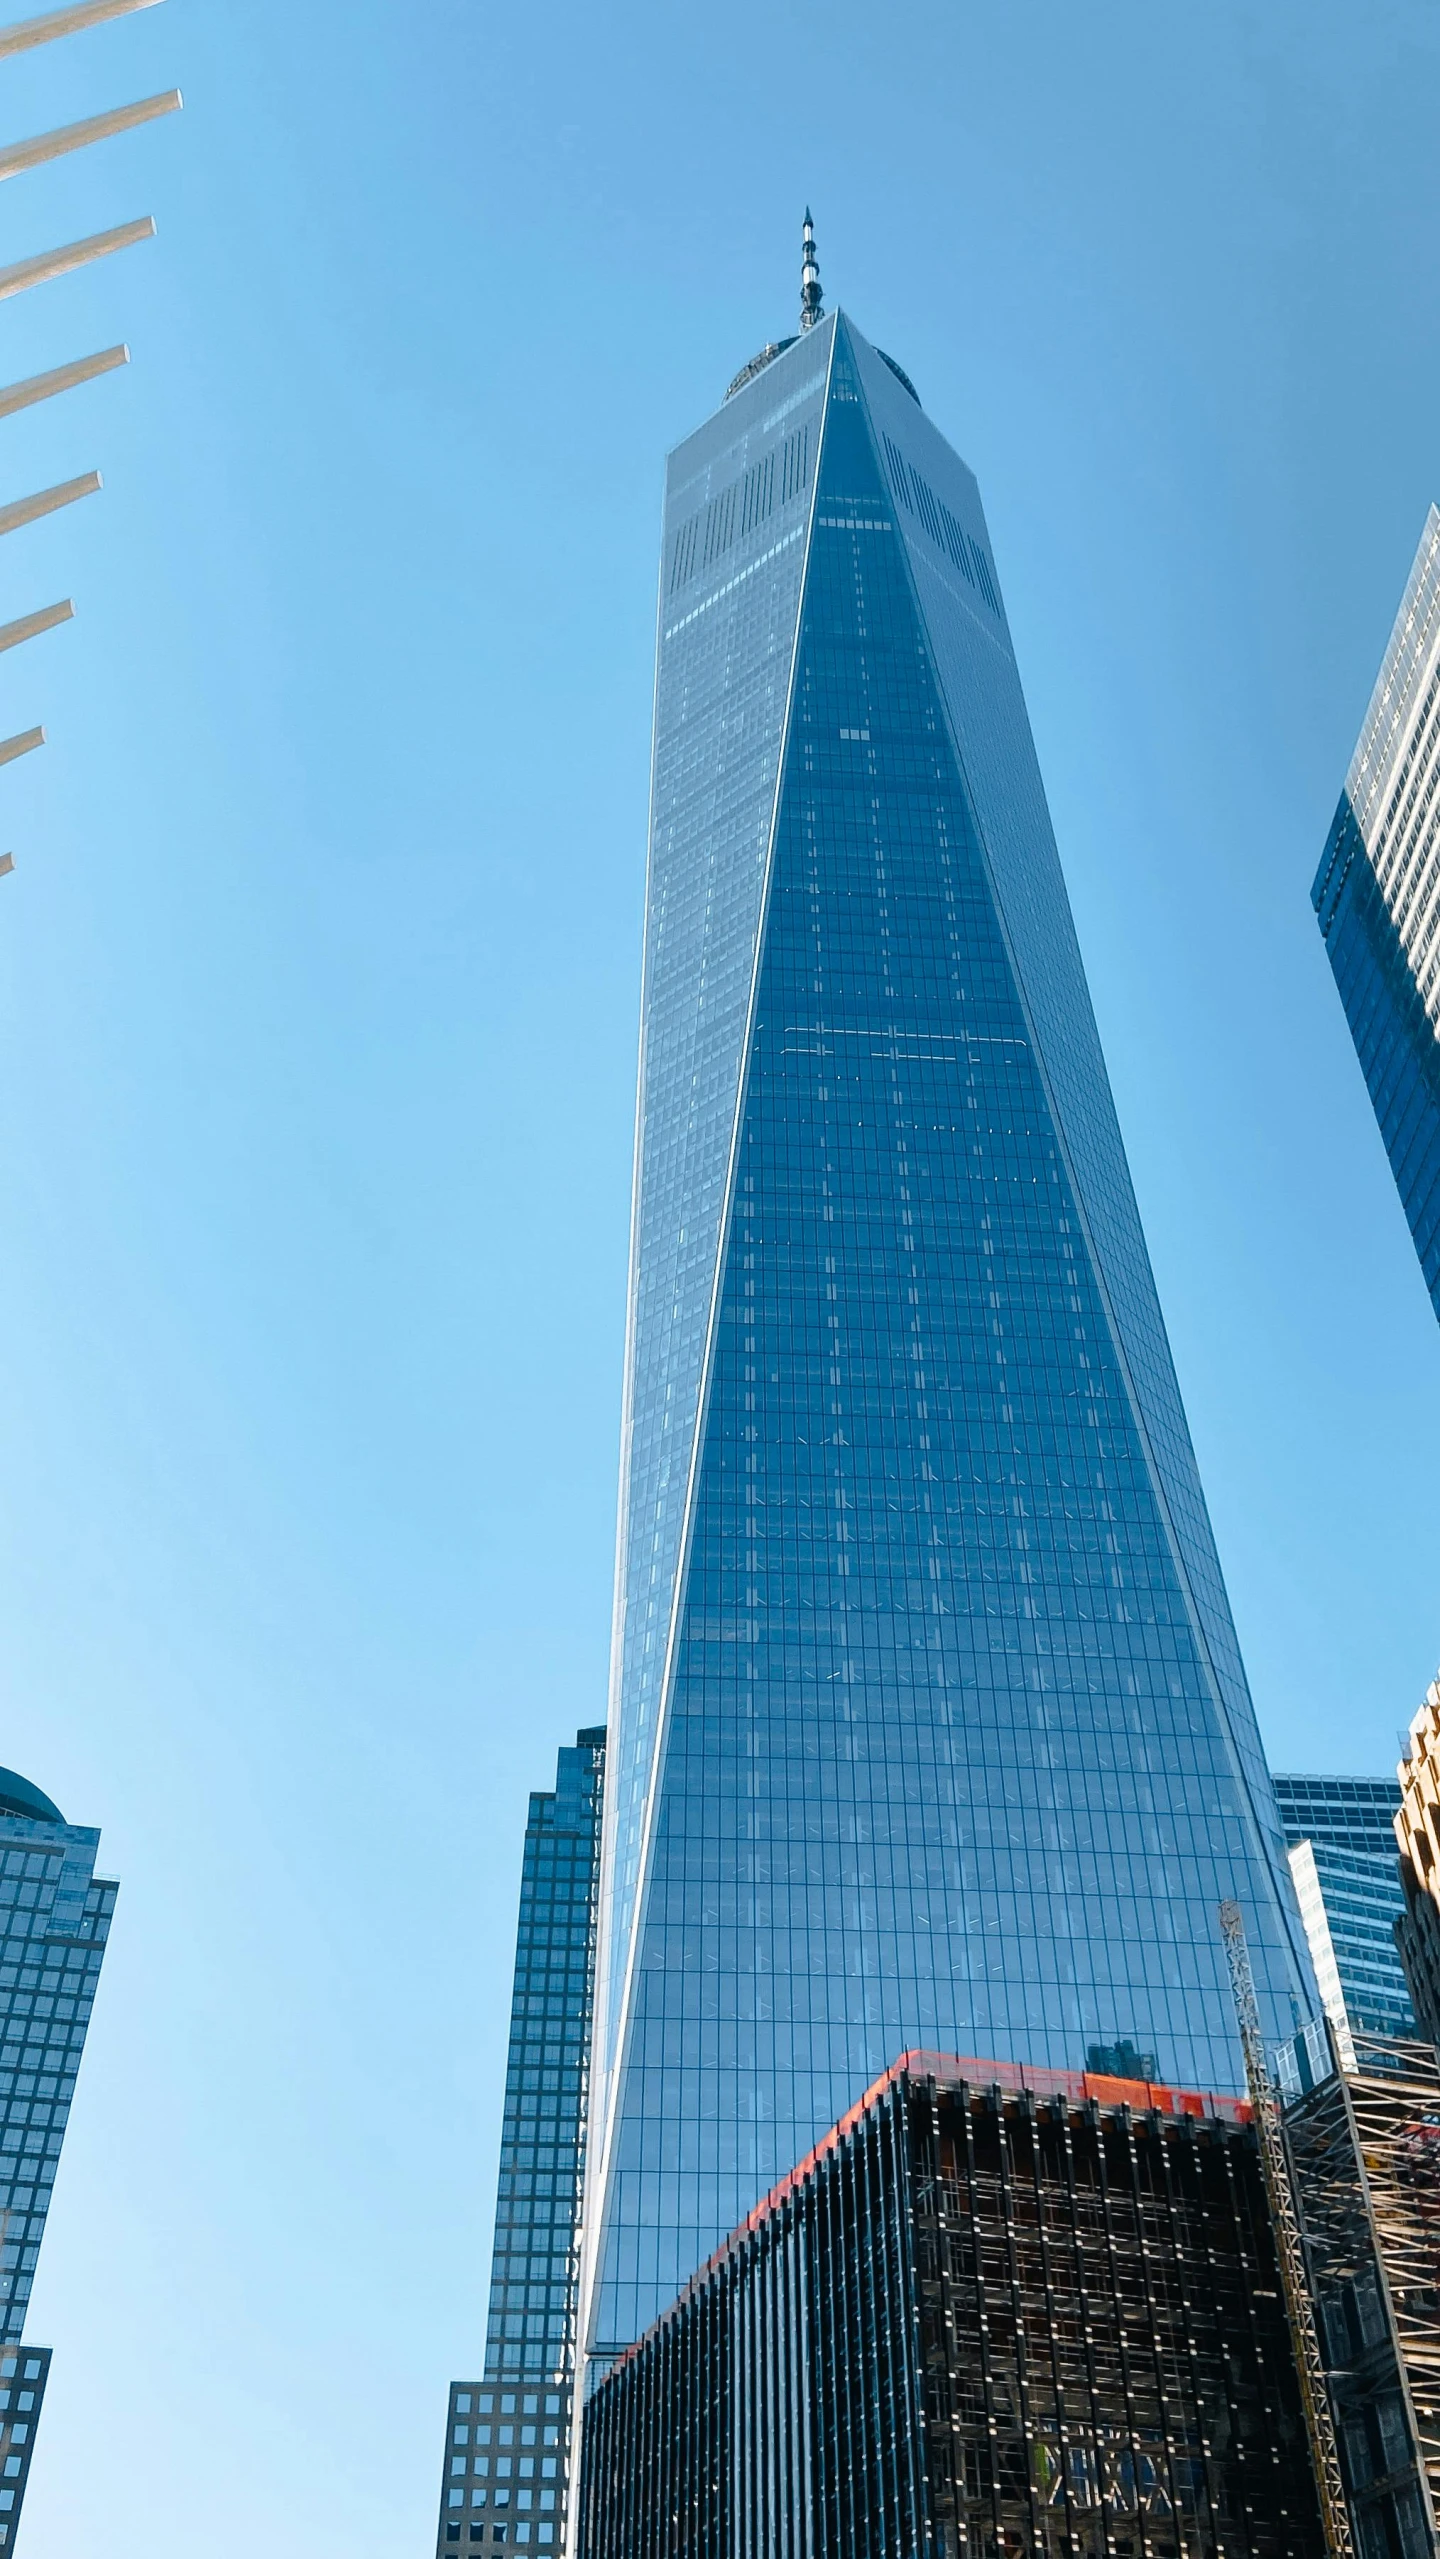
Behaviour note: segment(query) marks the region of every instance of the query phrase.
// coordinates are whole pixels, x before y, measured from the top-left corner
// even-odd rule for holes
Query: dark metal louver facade
[[[1100,2101],[1078,2075],[1004,2073],[1006,2085],[899,2065],[739,2230],[593,2394],[585,2418],[580,2527],[581,2559],[905,2559],[914,2554],[1042,2553],[1120,2559],[1294,2559],[1318,2549],[1320,2528],[1254,2137],[1239,2108],[1137,2086],[1138,2104]]]

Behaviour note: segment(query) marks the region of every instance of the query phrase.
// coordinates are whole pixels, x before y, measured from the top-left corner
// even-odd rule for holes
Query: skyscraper
[[[1092,2045],[1146,2053],[1167,2081],[1233,2089],[1242,2077],[1215,1911],[1232,1889],[1247,1908],[1271,2033],[1314,2003],[1278,1822],[1132,1193],[1026,717],[992,546],[973,477],[926,418],[909,378],[841,313],[824,319],[809,227],[801,330],[745,366],[718,412],[669,457],[664,522],[585,2281],[587,2349],[605,2360],[637,2338],[728,2230],[904,2048],[920,2046],[1081,2068]]]
[[[100,1832],[68,1824],[47,1795],[13,1772],[0,1770],[0,2144],[0,2341],[20,2338],[118,1886],[93,1873]]]
[[[580,1730],[574,1747],[559,1750],[554,1793],[531,1793],[525,1842],[483,2381],[451,2384],[437,2546],[441,2558],[457,2544],[541,2548],[556,2545],[568,2478],[578,2279],[576,2237],[584,2148],[586,2089],[593,1989],[595,1917],[605,1733],[603,1727]]]
[[[100,1832],[66,1823],[57,1806],[29,1780],[0,1769],[0,2346],[13,2347],[22,2335],[64,2134],[118,1887],[93,1873]],[[23,2355],[0,2352],[0,2554],[13,2550],[50,2360],[49,2349],[33,2349]]]
[[[1432,1302],[1440,1311],[1440,897],[1440,509],[1431,506],[1312,892],[1313,903]]]
[[[1276,2055],[1285,2103],[1285,2137],[1316,2315],[1316,2323],[1358,2559],[1436,2559],[1440,2538],[1440,2316],[1436,2299],[1434,2234],[1440,2214],[1440,2065],[1426,2044],[1357,2033],[1338,2070],[1326,2028],[1316,2019]]]
[[[1300,1911],[1323,2004],[1343,2036],[1360,2032],[1403,2038],[1416,2034],[1416,2021],[1396,1941],[1396,1923],[1405,1910],[1395,1830],[1402,1795],[1396,1782],[1333,1777],[1276,1775],[1274,1784]]]

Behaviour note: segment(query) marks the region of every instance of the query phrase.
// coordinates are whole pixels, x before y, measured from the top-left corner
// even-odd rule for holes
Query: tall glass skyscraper
[[[602,1727],[580,1730],[574,1747],[558,1751],[555,1791],[531,1793],[525,1841],[483,2380],[451,2384],[437,2544],[440,2559],[457,2545],[543,2550],[557,2544],[569,2472],[578,2288],[577,2230],[583,2165],[593,1988],[598,1867],[605,1733]]]
[[[1440,511],[1431,506],[1314,886],[1313,903],[1432,1302],[1440,1315]]]
[[[842,314],[821,319],[811,257],[801,334],[749,364],[718,412],[670,456],[665,503],[585,2284],[587,2349],[602,2360],[628,2345],[771,2184],[909,2046],[1083,2068],[1089,2047],[1131,2045],[1172,2082],[1228,2090],[1242,2081],[1215,1904],[1232,1891],[1244,1906],[1269,2030],[1278,2037],[1315,2004],[1284,1848],[1114,1114],[975,479],[926,418],[907,376]]]

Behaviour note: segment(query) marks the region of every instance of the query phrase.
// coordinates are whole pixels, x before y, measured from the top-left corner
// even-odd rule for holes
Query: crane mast
[[[1274,2227],[1281,2278],[1320,2503],[1327,2559],[1356,2559],[1348,2511],[1283,2132],[1280,2104],[1266,2061],[1253,1978],[1241,1912],[1234,1900],[1223,1900],[1219,1910],[1261,2158],[1262,2173]]]

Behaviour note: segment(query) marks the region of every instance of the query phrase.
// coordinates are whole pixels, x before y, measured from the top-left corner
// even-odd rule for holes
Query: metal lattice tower
[[[1269,2075],[1241,1910],[1233,1900],[1224,1900],[1219,1910],[1259,2144],[1263,2175],[1275,2233],[1280,2271],[1320,2502],[1328,2559],[1356,2559],[1284,2139],[1279,2100]]]

